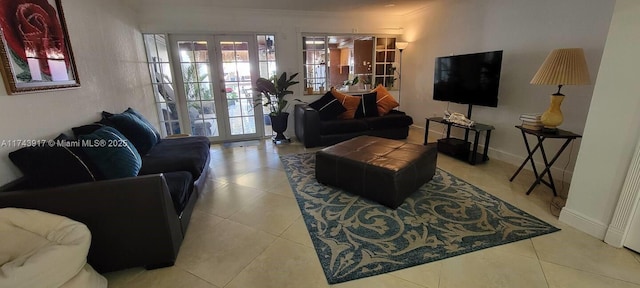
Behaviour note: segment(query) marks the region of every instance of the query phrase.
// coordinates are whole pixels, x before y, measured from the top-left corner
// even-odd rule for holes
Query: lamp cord
[[[561,196],[557,196],[552,199],[549,204],[549,209],[551,214],[556,217],[559,217],[559,213],[566,203],[566,199]],[[560,190],[558,190],[562,193],[564,189],[565,178],[566,170],[568,166],[571,161],[571,157],[574,145],[573,141],[572,140],[570,147],[569,154],[569,158],[562,171],[562,178],[560,184]],[[554,212],[554,206],[558,211],[558,213]]]

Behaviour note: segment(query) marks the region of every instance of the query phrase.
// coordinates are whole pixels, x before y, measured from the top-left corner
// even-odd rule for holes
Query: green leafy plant
[[[261,94],[254,100],[256,105],[256,106],[261,105],[269,108],[270,112],[270,115],[276,116],[281,114],[286,109],[288,101],[284,99],[286,95],[293,94],[293,91],[288,90],[290,86],[300,83],[294,80],[298,73],[295,73],[288,77],[286,72],[283,72],[279,77],[275,75],[269,79],[263,78],[256,79],[256,91]]]
[[[343,84],[348,86],[352,86],[357,85],[359,81],[359,77],[357,76],[355,76],[354,79],[350,80],[345,80]]]

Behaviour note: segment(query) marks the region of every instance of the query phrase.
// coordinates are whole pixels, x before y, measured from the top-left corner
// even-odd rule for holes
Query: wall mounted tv
[[[436,58],[435,63],[434,87],[433,96],[434,100],[446,101],[464,104],[497,107],[502,58],[502,50],[486,52],[442,57]]]

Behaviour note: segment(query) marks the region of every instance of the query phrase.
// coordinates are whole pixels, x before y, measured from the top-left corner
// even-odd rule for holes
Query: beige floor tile
[[[306,246],[314,249],[313,243],[307,229],[306,225],[302,216],[300,216],[294,223],[285,230],[280,237],[289,240]]]
[[[383,274],[374,276],[350,281],[331,285],[331,287],[342,288],[357,288],[361,287],[374,288],[421,288],[426,286],[416,284],[406,280],[387,274]]]
[[[612,288],[640,288],[640,285],[599,275],[562,266],[542,261],[541,263],[550,288],[571,288],[575,287],[586,288],[599,288],[603,287]]]
[[[263,167],[241,175],[236,175],[229,180],[232,182],[241,185],[258,189],[269,190],[278,188],[278,186],[283,186],[283,179],[287,179],[284,171],[276,169],[266,168]]]
[[[567,228],[558,232],[531,239],[540,259],[546,262],[552,263],[613,278],[635,283],[640,284],[640,264],[635,258],[632,252],[623,248],[616,248],[605,243],[584,233],[571,228]]]
[[[293,198],[295,198],[295,196],[287,177],[285,176],[284,178],[279,181],[273,186],[263,190],[267,191],[266,192],[277,194],[283,196]]]
[[[278,239],[265,251],[247,266],[226,288],[260,287],[264,288],[275,287],[273,288],[296,287],[329,287],[323,273],[314,249],[283,239]]]
[[[295,199],[269,193],[265,193],[256,199],[250,204],[231,216],[229,219],[261,230],[277,236],[283,233],[301,214]]]
[[[635,256],[633,257],[637,258],[635,259],[640,262],[640,253],[636,252],[632,250],[629,251]]]
[[[109,283],[109,287],[144,288],[150,287],[159,288],[189,287],[192,288],[214,288],[218,287],[176,266],[166,268],[144,271],[136,275],[136,277],[131,281],[122,284],[122,286],[117,286],[116,283]]]
[[[537,259],[537,255],[531,239],[527,239],[507,244],[493,247],[487,249],[487,253],[500,253],[516,255]]]
[[[216,229],[215,226],[222,222],[224,219],[222,218],[194,208],[189,224],[185,238],[186,237],[195,237],[202,234],[207,233]]]
[[[472,287],[548,287],[543,272],[537,259],[523,256],[495,251],[491,248],[442,260],[442,266],[439,288]]]
[[[232,183],[225,184],[226,185],[219,187],[213,191],[207,193],[201,197],[196,204],[196,209],[199,210],[216,215],[223,218],[227,218],[254,202],[258,197],[262,196],[265,192],[261,190]]]
[[[213,230],[194,237],[185,238],[176,262],[176,266],[180,267],[201,278],[220,287],[224,286],[255,258],[263,252],[276,238],[272,235],[244,225],[226,220],[216,226]]]
[[[189,229],[174,267],[149,271],[137,268],[104,274],[112,287],[216,287],[317,287],[329,287],[326,280],[278,155],[315,152],[323,147],[307,149],[299,142],[277,145],[268,140],[228,144],[213,144],[211,151],[211,173],[206,187],[196,205]],[[480,165],[473,166],[445,155],[438,154],[438,167],[563,230],[558,232],[410,268],[338,284],[330,287],[545,287],[614,287],[635,287],[632,282],[640,284],[640,256],[626,249],[617,249],[559,222],[550,212],[549,205],[552,194],[547,186],[539,186],[528,196],[524,194],[534,179],[532,172],[525,170],[511,183],[509,179],[517,167],[493,159]],[[412,127],[407,142],[422,144],[424,130]],[[413,119],[419,124],[424,125],[424,119]],[[437,139],[435,133],[431,133],[431,142]]]
[[[430,288],[439,288],[440,275],[442,267],[442,261],[436,261],[429,263],[425,264],[407,268],[392,272],[389,273],[389,274],[408,281]]]
[[[134,280],[138,276],[146,270],[141,267],[134,268],[113,272],[101,274],[108,280],[108,287],[113,288],[125,287],[129,287]]]

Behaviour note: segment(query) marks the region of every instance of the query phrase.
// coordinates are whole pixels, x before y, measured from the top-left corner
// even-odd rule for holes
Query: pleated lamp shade
[[[590,78],[583,50],[582,48],[565,48],[552,50],[531,81],[530,84],[555,85],[579,85],[590,84]]]

